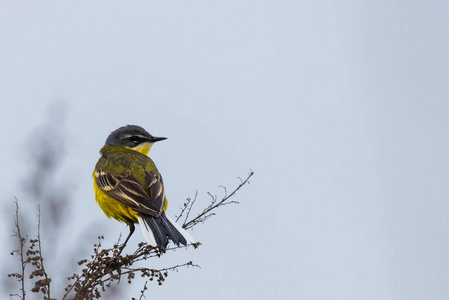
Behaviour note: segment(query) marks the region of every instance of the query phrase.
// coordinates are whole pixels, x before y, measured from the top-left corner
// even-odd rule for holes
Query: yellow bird
[[[124,243],[123,248],[135,230],[134,223],[139,223],[144,237],[148,244],[165,249],[170,238],[177,246],[195,243],[193,237],[185,230],[168,217],[165,212],[168,204],[165,194],[163,181],[162,177],[153,161],[147,155],[153,144],[166,138],[153,136],[140,126],[128,125],[119,128],[110,134],[100,152],[101,156],[95,167],[93,174],[95,197],[96,201],[107,216],[129,225],[130,232]]]

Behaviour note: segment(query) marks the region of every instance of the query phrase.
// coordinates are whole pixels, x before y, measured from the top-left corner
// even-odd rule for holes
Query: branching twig
[[[44,260],[42,254],[41,242],[40,229],[41,222],[40,215],[40,208],[38,205],[38,222],[37,239],[30,240],[30,249],[26,252],[27,258],[27,262],[29,262],[36,268],[30,275],[30,279],[42,277],[43,279],[36,280],[34,287],[30,290],[35,293],[42,292],[44,295],[44,300],[56,300],[51,297],[50,288],[51,278],[49,278],[44,266]],[[37,245],[38,250],[34,250]]]
[[[187,198],[186,201],[181,209],[181,211],[180,215],[176,218],[175,222],[179,222],[178,221],[184,213],[185,212],[187,211],[186,217],[184,223],[185,223],[190,213],[190,211],[197,198],[198,192],[197,190],[193,199],[193,201],[191,198]]]
[[[141,299],[145,298],[144,294],[147,289],[147,285],[148,281],[146,281],[142,290],[141,289],[141,294],[138,300],[143,300]],[[134,298],[132,298],[132,300],[137,300]]]
[[[19,214],[19,207],[17,197],[14,202],[16,206],[14,221],[14,226],[15,228],[12,236],[17,238],[19,241],[19,248],[14,250],[9,254],[14,255],[18,255],[20,260],[21,266],[21,273],[14,273],[8,274],[8,277],[18,278],[17,279],[21,284],[21,288],[20,290],[21,294],[15,294],[11,293],[10,296],[12,297],[16,296],[23,300],[25,300],[26,293],[25,288],[25,280],[24,282],[26,263],[27,265],[24,254],[24,247],[27,240],[29,236],[23,236],[20,229]]]
[[[68,279],[76,279],[75,283],[66,288],[66,292],[62,299],[66,299],[71,291],[75,291],[74,299],[93,299],[99,297],[106,287],[110,287],[113,282],[120,279],[122,276],[126,276],[129,284],[137,273],[151,281],[156,279],[160,286],[167,276],[169,271],[177,271],[179,267],[198,266],[190,262],[163,269],[152,269],[144,267],[132,267],[133,264],[154,257],[160,257],[161,253],[158,248],[150,246],[145,246],[145,243],[140,243],[137,250],[131,255],[122,256],[118,254],[119,247],[114,247],[110,249],[101,249],[101,241],[104,237],[99,237],[99,243],[94,245],[94,255],[91,256],[92,260],[82,260],[78,263],[86,267],[82,269],[80,277],[76,273]],[[170,251],[181,247],[174,247],[172,248],[167,248],[166,251]]]
[[[227,191],[225,187],[225,195],[218,203],[216,197],[209,193],[212,199],[211,203],[197,216],[191,220],[187,222],[185,221],[182,227],[186,229],[190,228],[196,225],[196,224],[205,222],[209,218],[214,215],[211,211],[221,206],[234,203],[239,203],[236,201],[228,201],[231,197],[235,195],[236,192],[246,184],[249,183],[249,179],[255,174],[251,171],[247,178],[240,183],[229,195],[226,195]],[[190,206],[188,211],[189,213],[194,203],[189,201],[184,204],[184,205]],[[179,219],[183,213],[185,209],[183,209],[178,219]]]

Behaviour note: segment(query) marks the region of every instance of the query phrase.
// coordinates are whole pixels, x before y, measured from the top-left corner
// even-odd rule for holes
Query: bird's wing
[[[150,198],[153,205],[158,208],[161,213],[162,213],[166,201],[164,189],[163,180],[161,175],[158,171],[155,175],[155,173],[151,173],[145,172],[146,176],[146,182],[149,193]]]
[[[156,217],[159,217],[162,212],[165,201],[163,183],[160,174],[154,174],[146,173],[147,177],[146,178],[149,193],[146,192],[142,185],[137,179],[134,174],[126,174],[126,173],[115,176],[107,172],[100,170],[96,170],[94,174],[97,186],[106,194],[116,200],[128,206],[136,211]]]

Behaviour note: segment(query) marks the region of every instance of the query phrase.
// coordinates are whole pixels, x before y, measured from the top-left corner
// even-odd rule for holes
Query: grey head
[[[158,141],[165,140],[165,137],[154,137],[143,128],[139,126],[135,125],[127,125],[119,128],[111,133],[108,137],[106,141],[105,146],[113,146],[118,145],[133,148],[145,143],[149,143],[151,144]]]

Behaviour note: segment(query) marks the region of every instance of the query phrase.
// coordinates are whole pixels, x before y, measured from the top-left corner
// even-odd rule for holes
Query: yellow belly
[[[112,198],[105,194],[102,190],[98,188],[93,176],[95,196],[96,201],[99,205],[107,217],[111,218],[111,217],[121,222],[124,222],[128,224],[134,223],[138,223],[137,213],[132,209],[118,201]]]

